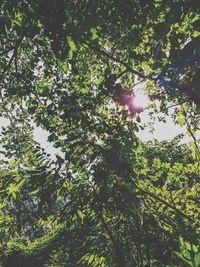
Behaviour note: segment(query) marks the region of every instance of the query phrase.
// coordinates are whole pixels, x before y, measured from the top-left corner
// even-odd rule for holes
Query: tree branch
[[[166,26],[161,38],[159,41],[157,45],[156,51],[154,56],[154,60],[156,61],[162,45],[166,37],[167,32],[169,27],[169,25],[171,22],[174,14],[176,10],[176,9],[174,6],[171,11],[171,13],[167,22],[166,21]],[[168,0],[168,4],[170,1]]]
[[[136,70],[135,70],[131,67],[125,62],[111,55],[105,51],[89,43],[84,41],[83,43],[87,45],[88,47],[97,52],[118,63],[124,66],[125,68],[126,66],[126,72],[131,72],[141,78],[147,79],[151,79],[152,77],[152,75],[145,75],[140,72]]]
[[[148,195],[155,199],[156,200],[162,203],[173,210],[180,215],[190,221],[193,221],[193,219],[188,216],[178,209],[172,205],[161,198],[157,196],[152,193],[140,188],[138,185],[135,185],[139,191],[146,195]]]

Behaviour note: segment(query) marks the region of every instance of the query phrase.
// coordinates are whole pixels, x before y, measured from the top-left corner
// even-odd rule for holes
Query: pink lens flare
[[[132,113],[139,113],[143,111],[144,111],[144,109],[148,107],[149,103],[149,98],[147,95],[140,92],[137,92],[135,95],[133,92],[127,91],[129,92],[124,92],[119,95],[118,97],[118,101],[121,105],[126,106],[127,106]]]

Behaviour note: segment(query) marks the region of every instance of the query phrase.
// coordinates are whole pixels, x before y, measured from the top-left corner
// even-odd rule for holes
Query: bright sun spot
[[[138,108],[142,108],[145,109],[149,104],[149,100],[148,96],[140,92],[137,92],[132,101],[133,101],[133,103],[134,107]]]

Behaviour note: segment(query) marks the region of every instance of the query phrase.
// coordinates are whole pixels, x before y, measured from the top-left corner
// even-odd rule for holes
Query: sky
[[[171,116],[166,116],[166,123],[159,121],[158,117],[162,115],[163,117],[163,114],[155,114],[157,115],[154,122],[154,132],[152,133],[150,127],[146,127],[144,130],[140,130],[137,134],[138,137],[144,142],[156,139],[159,141],[166,140],[171,140],[179,134],[186,132],[186,128],[175,124]],[[53,158],[55,158],[55,154],[62,156],[62,152],[58,149],[53,147],[53,145],[47,141],[48,136],[48,132],[44,130],[40,127],[34,127],[34,131],[33,133],[35,141],[36,141],[41,144],[41,145],[45,150],[47,153],[51,154]],[[149,109],[148,109],[141,113],[140,114],[141,124],[143,124],[148,123],[151,119],[149,115]],[[8,120],[4,118],[0,118],[0,134],[3,126],[5,126],[9,125],[9,121]],[[184,137],[183,143],[185,143],[191,139],[188,137]]]
[[[144,130],[140,130],[137,135],[142,141],[146,142],[151,140],[156,139],[159,141],[167,140],[171,140],[179,134],[187,132],[186,131],[186,127],[182,127],[174,123],[173,119],[171,116],[167,116],[165,117],[166,121],[166,123],[159,121],[158,117],[161,116],[163,116],[163,114],[157,114],[156,118],[155,116],[154,127],[154,131],[152,134],[150,127],[146,127]],[[141,122],[146,123],[148,123],[151,119],[148,113],[150,112],[147,110],[140,114]],[[187,142],[187,141],[185,138],[185,142]]]

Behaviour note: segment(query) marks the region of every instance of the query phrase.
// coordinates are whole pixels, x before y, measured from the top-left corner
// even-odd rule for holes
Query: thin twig
[[[185,118],[187,129],[191,136],[195,145],[196,149],[198,152],[199,153],[200,152],[199,149],[200,151],[199,147],[198,142],[194,134],[193,133],[192,128],[191,130],[191,126],[187,118],[187,114],[184,108],[183,111]]]
[[[133,88],[139,84],[145,81],[147,79],[145,78],[143,79],[140,81],[139,81],[132,86],[132,88]]]
[[[16,43],[13,53],[8,63],[4,69],[0,77],[0,82],[4,76],[6,73],[6,72],[10,70],[11,65],[13,61],[17,55],[17,51],[19,47],[23,40],[24,36],[20,37]]]
[[[182,102],[168,106],[165,108],[167,109],[175,107],[183,104],[188,102],[189,101],[184,101]]]
[[[15,46],[14,45],[10,47],[0,53],[0,57],[6,54],[7,54],[13,50],[14,50]]]

